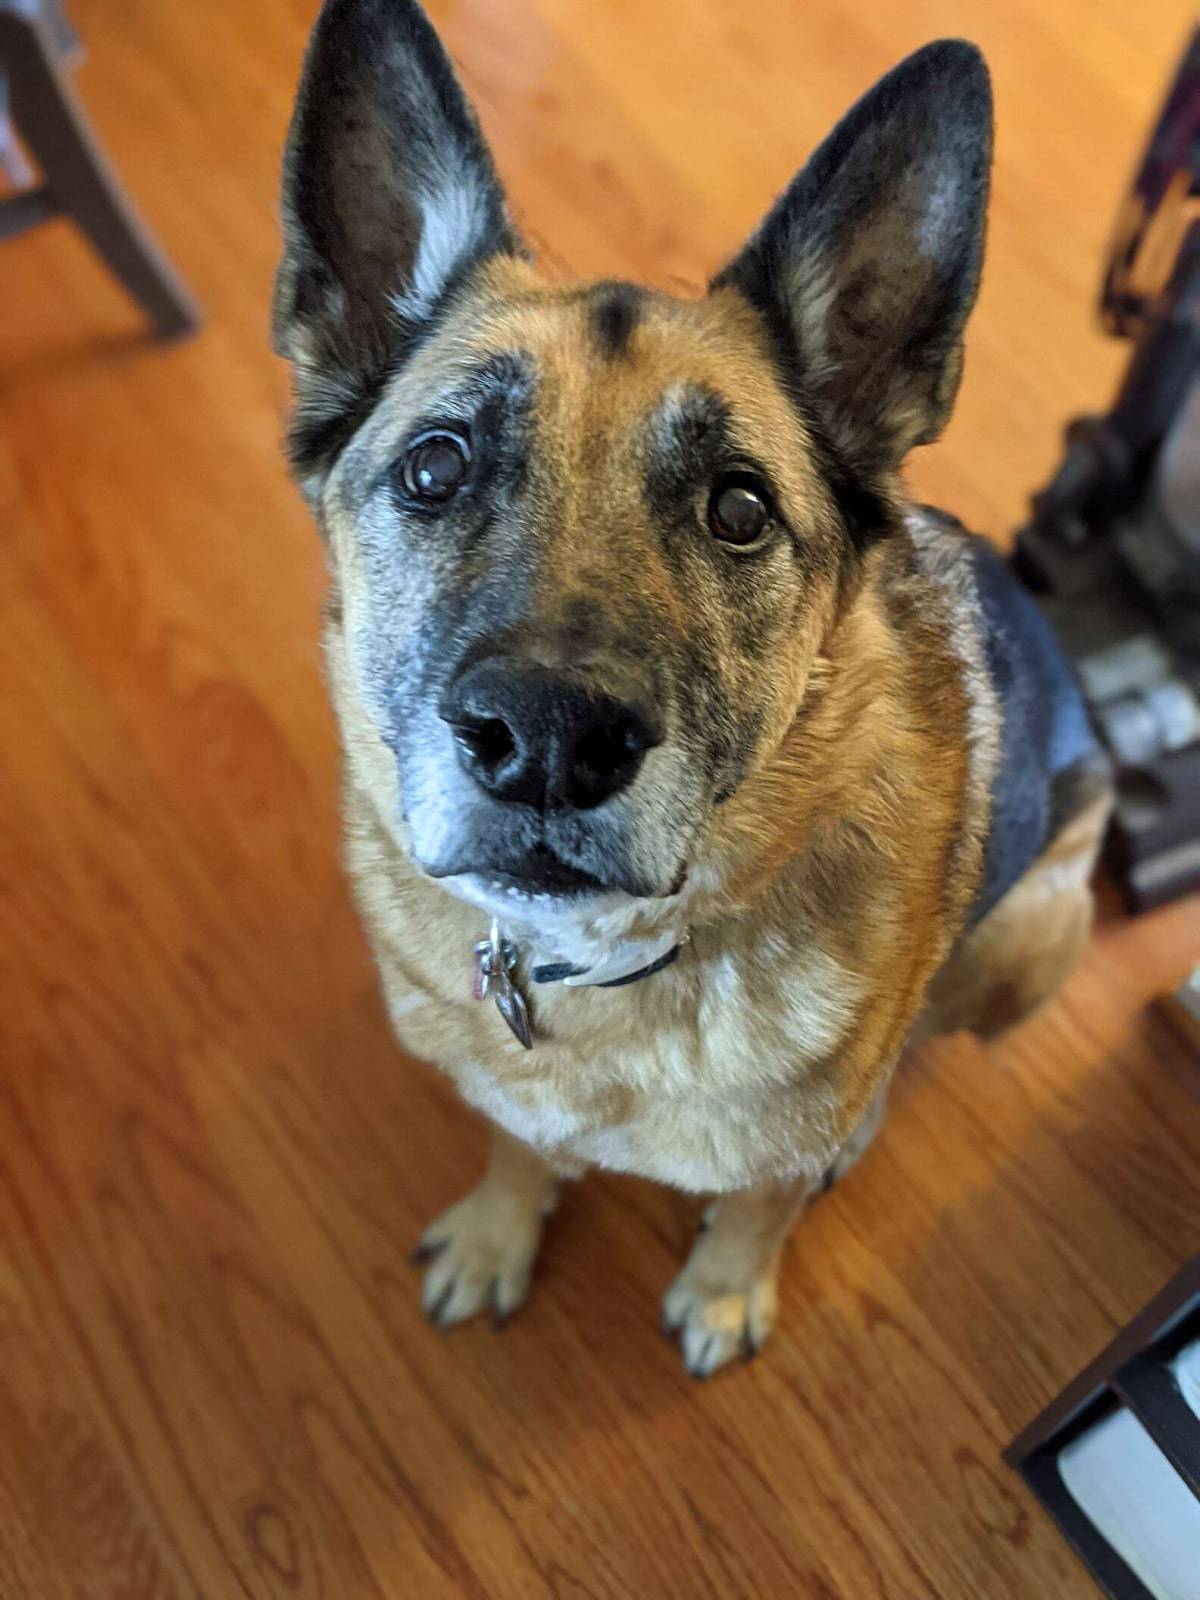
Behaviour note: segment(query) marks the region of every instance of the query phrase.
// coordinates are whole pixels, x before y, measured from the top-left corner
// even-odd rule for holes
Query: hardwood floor
[[[0,1595],[5,1600],[392,1600],[396,1597],[800,1597],[823,1600],[1086,1596],[1094,1592],[998,1451],[1200,1243],[1200,1077],[1183,1041],[1147,1007],[1200,953],[1197,901],[1132,923],[1110,910],[1062,1000],[1002,1047],[935,1044],[901,1078],[887,1132],[867,1161],[802,1224],[789,1251],[782,1328],[762,1361],[701,1388],[657,1333],[657,1301],[688,1241],[687,1210],[668,1193],[597,1178],[574,1190],[552,1229],[534,1302],[502,1336],[481,1324],[441,1338],[421,1320],[408,1253],[422,1224],[474,1180],[481,1128],[391,1044],[337,862],[335,741],[315,648],[322,557],[277,450],[285,383],[265,344],[278,155],[312,0],[75,0],[90,55],[79,86],[114,157],[208,312],[195,342],[157,349],[69,227],[58,223],[0,250],[0,1041]],[[808,0],[447,0],[433,9],[476,95],[526,226],[569,269],[700,284],[848,100],[909,47],[945,31],[977,37],[996,73],[1000,133],[989,264],[957,420],[912,471],[917,488],[1002,539],[1052,462],[1062,420],[1106,401],[1125,352],[1096,333],[1092,308],[1108,224],[1189,22],[1185,0],[1059,0],[1057,5]]]

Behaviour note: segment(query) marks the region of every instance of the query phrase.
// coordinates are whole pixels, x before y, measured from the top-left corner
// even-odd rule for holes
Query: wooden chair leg
[[[43,172],[46,185],[59,207],[73,218],[118,280],[142,307],[161,337],[176,337],[193,331],[199,324],[198,311],[190,295],[127,200],[60,65],[51,33],[38,18],[0,10],[0,66],[9,82],[12,118]]]

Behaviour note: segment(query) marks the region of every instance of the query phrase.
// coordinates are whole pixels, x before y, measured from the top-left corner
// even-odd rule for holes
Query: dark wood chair
[[[66,74],[80,44],[65,14],[62,0],[0,0],[0,170],[16,192],[0,202],[0,241],[14,236],[52,217],[66,213],[80,227],[104,262],[145,312],[160,338],[178,337],[195,330],[200,318],[191,296],[139,218],[100,147]],[[18,133],[41,169],[41,182],[35,180],[16,137]]]

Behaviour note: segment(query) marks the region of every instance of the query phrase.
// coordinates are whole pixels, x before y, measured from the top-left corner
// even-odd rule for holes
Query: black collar
[[[682,946],[678,943],[664,954],[642,968],[621,977],[586,987],[620,987],[636,982],[661,970],[676,961]],[[535,983],[544,984],[559,982],[566,978],[584,975],[588,969],[561,962],[536,966],[531,969],[530,975]]]

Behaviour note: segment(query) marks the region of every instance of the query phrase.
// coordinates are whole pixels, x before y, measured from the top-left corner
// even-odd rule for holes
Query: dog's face
[[[288,242],[276,299],[276,341],[297,369],[292,459],[329,538],[353,686],[397,764],[401,813],[416,863],[486,905],[518,897],[670,896],[683,884],[715,812],[777,751],[800,711],[814,661],[856,582],[865,549],[889,530],[895,469],[911,444],[936,436],[956,389],[961,334],[979,274],[990,123],[986,74],[970,46],[934,45],[895,71],[838,128],[705,298],[688,302],[616,282],[569,289],[546,284],[523,257],[477,127],[427,21],[408,0],[329,0],[313,39],[290,141],[284,194]]]
[[[615,284],[580,292],[544,288],[527,265],[509,260],[489,266],[386,388],[377,408],[333,469],[322,503],[341,580],[342,622],[359,693],[396,758],[413,854],[430,874],[483,877],[513,893],[611,889],[642,897],[676,888],[710,812],[779,741],[800,701],[809,665],[832,615],[850,548],[836,501],[818,466],[804,425],[772,371],[751,311],[731,292],[691,306]]]

